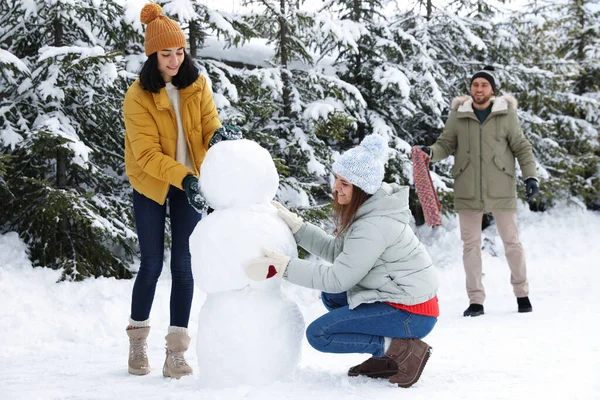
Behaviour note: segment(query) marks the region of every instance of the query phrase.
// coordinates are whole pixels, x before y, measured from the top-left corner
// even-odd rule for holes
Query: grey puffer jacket
[[[304,223],[302,227],[295,235],[297,243],[312,254],[333,264],[329,265],[298,259],[292,259],[286,271],[286,279],[295,284],[331,293],[347,292],[350,310],[364,303],[389,302],[407,305],[413,305],[425,302],[435,296],[438,288],[437,274],[429,255],[414,233],[409,225],[410,213],[408,206],[409,187],[383,183],[380,189],[359,208],[355,220],[341,236],[336,238],[326,233],[321,229],[309,223]]]

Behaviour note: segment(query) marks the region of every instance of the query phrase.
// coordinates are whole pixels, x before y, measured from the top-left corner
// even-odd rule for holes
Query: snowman
[[[248,280],[243,268],[249,260],[262,255],[262,248],[275,250],[291,257],[297,257],[296,243],[286,223],[279,218],[275,208],[271,203],[280,184],[277,171],[269,152],[256,143],[248,140],[222,141],[211,147],[201,167],[200,186],[208,204],[215,210],[199,222],[190,238],[190,247],[194,279],[198,288],[207,294],[200,311],[197,340],[198,376],[204,385],[219,387],[243,384],[262,384],[281,379],[295,371],[299,361],[305,322],[297,305],[282,296],[280,277],[259,282]]]

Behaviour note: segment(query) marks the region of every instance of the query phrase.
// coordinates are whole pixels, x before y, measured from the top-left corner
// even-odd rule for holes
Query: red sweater
[[[410,306],[401,304],[393,303],[386,303],[393,307],[404,310],[416,314],[434,317],[439,317],[439,305],[437,296],[434,296],[433,298],[423,303],[418,304]]]

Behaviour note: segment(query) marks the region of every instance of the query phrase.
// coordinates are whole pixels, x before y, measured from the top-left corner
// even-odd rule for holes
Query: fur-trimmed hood
[[[492,100],[493,105],[492,108],[492,112],[500,111],[510,109],[516,110],[518,106],[518,102],[514,96],[508,94],[498,97],[493,97]],[[470,96],[460,96],[455,98],[454,98],[451,105],[451,109],[454,111],[463,112],[472,112],[473,110],[472,103],[474,102]]]

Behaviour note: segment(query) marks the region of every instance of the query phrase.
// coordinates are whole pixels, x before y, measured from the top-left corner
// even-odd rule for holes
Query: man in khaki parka
[[[429,147],[421,148],[431,156],[431,161],[440,161],[453,154],[455,158],[453,167],[455,208],[458,212],[463,248],[463,260],[466,276],[466,286],[470,304],[463,316],[478,316],[484,314],[485,291],[482,282],[481,236],[482,217],[485,211],[492,212],[505,248],[505,253],[511,272],[511,283],[517,300],[519,312],[531,312],[532,308],[528,295],[525,254],[519,239],[516,216],[517,202],[515,167],[515,157],[518,161],[526,184],[527,199],[535,197],[539,192],[535,160],[530,143],[523,133],[517,115],[517,100],[511,96],[492,97],[496,91],[496,80],[493,67],[486,67],[473,75],[470,82],[471,97],[458,97],[453,100],[451,113],[443,131],[436,143]]]

